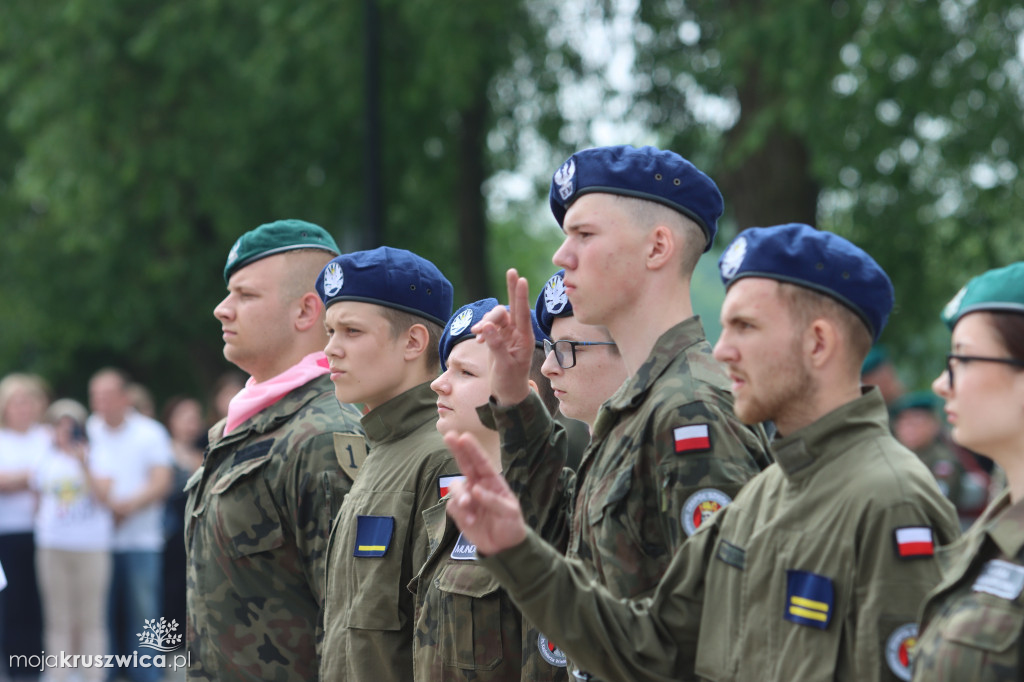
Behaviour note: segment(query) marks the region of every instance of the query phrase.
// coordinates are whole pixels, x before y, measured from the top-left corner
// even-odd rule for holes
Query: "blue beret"
[[[469,330],[490,311],[499,305],[498,300],[492,297],[483,299],[463,306],[457,310],[447,322],[440,338],[438,349],[441,365],[443,371],[447,369],[447,360],[454,346],[476,336]]]
[[[333,237],[324,229],[314,224],[302,220],[286,219],[262,225],[243,234],[235,243],[229,253],[223,273],[226,284],[230,280],[230,276],[239,269],[260,259],[283,252],[301,249],[320,249],[335,255],[341,253]]]
[[[532,326],[534,337],[534,342],[535,348],[543,348],[543,340],[550,340],[550,332],[543,329],[540,324],[537,316],[534,310],[531,309],[530,313]]]
[[[550,337],[553,320],[558,317],[567,317],[573,315],[573,310],[564,287],[564,269],[554,274],[545,284],[536,301],[535,308],[535,314],[540,330],[544,332],[544,335]]]
[[[406,250],[387,247],[380,247],[372,250],[355,252],[339,256],[328,263],[317,277],[316,290],[326,307],[340,301],[352,300],[371,303],[400,310],[419,316],[443,326],[451,315],[453,303],[453,287],[436,266],[422,257]]]
[[[829,296],[853,311],[866,325],[875,342],[886,324],[894,302],[893,286],[887,274],[866,252],[840,236],[801,224],[786,224],[772,227],[746,229],[735,238],[719,260],[721,277],[727,289],[736,281],[745,277],[767,278],[799,285]]]
[[[554,174],[550,190],[550,207],[559,225],[563,227],[564,217],[569,207],[579,196],[589,193],[607,193],[644,199],[660,203],[681,213],[699,225],[706,237],[705,253],[711,248],[717,229],[717,221],[723,213],[723,199],[715,183],[691,163],[676,153],[647,146],[640,148],[621,145],[582,150],[570,157]]]

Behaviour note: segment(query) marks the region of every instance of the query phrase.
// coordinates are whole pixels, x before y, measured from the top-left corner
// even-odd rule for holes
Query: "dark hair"
[[[1024,362],[1024,314],[1009,312],[1000,312],[990,311],[990,319],[995,330],[1009,354],[1013,359]]]
[[[559,401],[555,396],[549,380],[542,372],[541,369],[546,357],[542,348],[534,349],[529,377],[535,382],[538,388],[538,394],[548,411],[552,416],[556,416],[559,406]]]

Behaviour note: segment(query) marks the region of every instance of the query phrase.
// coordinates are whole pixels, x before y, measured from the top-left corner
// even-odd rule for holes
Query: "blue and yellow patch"
[[[834,587],[830,578],[805,571],[787,570],[787,595],[784,618],[795,623],[825,630],[830,621],[834,607]]]
[[[394,517],[386,516],[357,516],[357,532],[353,556],[358,557],[381,557],[385,556],[393,536],[395,522]]]

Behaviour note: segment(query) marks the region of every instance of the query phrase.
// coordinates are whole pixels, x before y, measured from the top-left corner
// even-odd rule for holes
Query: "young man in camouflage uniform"
[[[338,250],[333,238],[319,226],[296,220],[281,220],[245,233],[233,246],[224,271],[229,294],[213,311],[223,328],[225,357],[252,376],[231,402],[227,417],[212,428],[203,466],[189,479],[186,523],[189,678],[209,680],[313,680],[317,679],[326,549],[331,522],[352,482],[339,466],[335,450],[336,435],[358,444],[363,442],[358,410],[335,400],[324,354],[323,305],[312,286],[318,271]]]
[[[325,305],[329,340],[325,350],[339,401],[363,403],[367,411],[362,419],[370,449],[369,453],[350,452],[347,466],[355,467],[365,457],[353,486],[338,515],[331,536],[326,584],[325,633],[321,679],[380,682],[408,682],[413,679],[414,603],[407,586],[427,557],[429,536],[422,512],[437,504],[459,471],[436,429],[436,397],[429,385],[439,370],[438,343],[443,326],[452,314],[453,286],[432,263],[404,249],[383,248],[343,255],[329,262],[317,279],[317,290]]]
[[[780,434],[771,444],[776,463],[748,483],[728,507],[718,512],[680,548],[652,596],[638,600],[618,600],[577,563],[560,557],[525,527],[508,486],[488,468],[469,437],[448,439],[466,475],[466,486],[454,486],[448,509],[496,577],[528,617],[559,643],[574,660],[608,679],[801,682],[910,680],[909,656],[916,636],[915,616],[923,597],[940,578],[933,551],[959,534],[954,510],[920,460],[892,437],[880,391],[859,386],[859,369],[873,338],[877,339],[893,305],[890,279],[868,255],[845,240],[802,224],[744,230],[721,259],[722,276],[728,289],[722,312],[723,331],[714,355],[728,365],[738,416],[748,423],[773,418]]]
[[[565,269],[559,291],[545,292],[555,314],[570,300],[576,319],[585,324],[605,326],[616,344],[630,377],[601,408],[579,471],[567,555],[578,558],[617,597],[635,597],[653,590],[676,550],[710,513],[728,504],[744,483],[768,465],[766,436],[759,425],[746,426],[734,417],[726,374],[715,359],[690,302],[690,280],[698,258],[712,245],[723,200],[712,180],[675,152],[620,146],[578,151],[554,174],[549,205],[566,235],[552,262]],[[511,310],[496,309],[474,329],[490,346],[496,367],[492,377],[493,411],[510,462],[505,474],[515,491],[530,490],[545,476],[557,473],[543,463],[550,458],[547,435],[551,422],[525,387],[532,333]],[[515,310],[528,310],[526,281],[509,272],[509,293]],[[593,679],[586,672],[573,670],[579,679]]]

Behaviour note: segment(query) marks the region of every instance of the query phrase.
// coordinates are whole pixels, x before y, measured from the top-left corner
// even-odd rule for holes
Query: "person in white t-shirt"
[[[39,655],[42,647],[42,617],[36,580],[33,516],[35,512],[35,496],[27,489],[30,471],[49,446],[51,439],[49,429],[40,422],[49,401],[47,387],[42,378],[32,374],[12,373],[0,380],[0,556],[10,581],[16,587],[0,595],[0,680],[4,675],[13,657]],[[16,666],[8,671],[14,679],[30,679],[38,676],[38,671]]]
[[[36,561],[45,618],[45,651],[90,655],[104,654],[108,651],[107,619],[107,601],[111,570],[110,548],[113,531],[113,515],[105,505],[111,486],[111,479],[97,472],[85,435],[86,408],[74,400],[62,399],[53,403],[47,413],[48,420],[54,427],[53,443],[32,472],[30,483],[39,496],[39,506],[35,521]],[[93,666],[80,668],[82,681],[102,680],[106,670]],[[68,678],[71,669],[57,666],[48,670],[48,681],[56,681]]]
[[[97,471],[112,480],[108,504],[114,516],[112,547],[113,564],[110,597],[111,648],[116,654],[130,655],[140,646],[138,635],[146,621],[162,617],[162,593],[163,503],[169,493],[172,477],[172,452],[170,438],[165,428],[155,420],[138,413],[132,408],[127,376],[121,370],[106,368],[95,373],[89,383],[89,400],[93,414],[88,418],[87,429]],[[142,666],[125,669],[132,682],[149,682],[160,678],[161,668]]]

